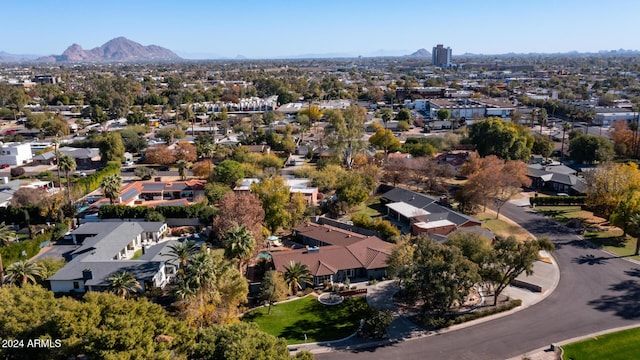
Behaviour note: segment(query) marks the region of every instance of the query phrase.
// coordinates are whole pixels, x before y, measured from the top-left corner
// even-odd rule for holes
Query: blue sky
[[[0,50],[15,54],[61,54],[71,43],[78,43],[85,49],[96,47],[115,37],[122,36],[145,45],[154,44],[168,48],[187,58],[200,58],[214,55],[227,57],[270,58],[305,54],[388,55],[404,55],[421,48],[429,49],[441,43],[452,48],[453,54],[472,53],[497,54],[507,53],[589,51],[620,49],[640,49],[640,0],[537,0],[533,1],[429,0],[388,1],[368,0],[263,1],[243,0],[212,1],[114,0],[103,1],[87,0],[12,0],[2,4],[2,34],[0,38]]]

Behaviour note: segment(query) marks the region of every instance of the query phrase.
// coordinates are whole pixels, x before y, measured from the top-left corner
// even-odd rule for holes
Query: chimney
[[[86,269],[82,271],[83,279],[85,281],[93,279],[92,269]]]

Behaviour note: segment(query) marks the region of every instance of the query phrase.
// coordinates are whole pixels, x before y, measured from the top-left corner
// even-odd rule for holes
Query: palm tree
[[[302,289],[304,284],[313,285],[313,277],[307,265],[299,262],[295,262],[291,259],[289,266],[285,266],[285,271],[284,275],[285,281],[290,288],[293,295],[297,293],[298,289]]]
[[[35,263],[30,262],[21,260],[8,266],[7,271],[7,279],[9,283],[19,285],[21,286],[27,284],[28,282],[32,283],[36,283],[37,279],[42,277],[41,269],[39,265]]]
[[[61,154],[58,159],[58,170],[64,172],[67,180],[67,193],[68,201],[71,202],[71,180],[69,176],[69,172],[76,170],[76,163],[74,158],[66,154]]]
[[[108,175],[103,178],[101,185],[103,192],[104,196],[110,199],[110,203],[113,204],[115,200],[119,195],[120,190],[122,182],[120,175],[116,174],[111,174],[113,175]]]
[[[142,289],[141,285],[135,278],[132,274],[126,271],[121,272],[112,274],[111,276],[106,279],[109,284],[110,291],[111,291],[120,296],[124,299],[130,293],[135,292]]]
[[[245,226],[234,225],[231,229],[227,230],[223,236],[223,240],[226,245],[225,250],[225,256],[229,258],[237,258],[238,260],[239,271],[242,273],[243,263],[251,257],[256,246],[256,242],[252,234],[247,229]]]
[[[185,160],[178,160],[176,164],[178,169],[179,175],[181,179],[182,180],[186,180],[187,174],[187,172],[190,167],[190,163]]]
[[[563,129],[561,145],[560,156],[560,161],[562,161],[564,157],[564,149],[565,133],[566,131],[571,129],[572,128],[572,124],[566,121],[562,123],[562,129]]]
[[[198,250],[195,242],[187,240],[188,241],[180,241],[173,244],[169,246],[169,254],[174,258],[179,261],[180,268],[184,268],[188,265],[189,260]]]
[[[16,237],[15,232],[8,226],[3,222],[0,225],[0,244],[4,246],[5,245]],[[3,266],[2,257],[0,253],[0,286],[2,286],[4,278],[4,270]]]

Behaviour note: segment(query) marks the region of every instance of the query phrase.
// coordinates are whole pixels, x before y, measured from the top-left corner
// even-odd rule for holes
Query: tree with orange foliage
[[[193,174],[193,175],[199,178],[203,178],[205,179],[209,177],[212,173],[214,168],[212,163],[211,160],[205,160],[197,162],[191,167]]]
[[[527,177],[526,164],[518,160],[512,160],[505,162],[494,155],[486,157],[472,160],[477,162],[478,167],[472,166],[476,170],[468,175],[468,180],[461,190],[465,198],[482,205],[486,208],[490,201],[492,201],[497,213],[498,218],[501,207],[508,201],[521,191],[523,186],[530,186],[531,180]]]
[[[236,226],[245,226],[251,233],[256,241],[257,245],[256,249],[260,248],[261,240],[263,239],[262,230],[262,224],[264,220],[265,213],[263,209],[261,200],[256,194],[243,192],[237,193],[229,190],[220,200],[218,204],[219,212],[213,222],[213,230],[218,239],[222,239],[226,231]]]
[[[152,164],[169,165],[175,163],[176,159],[173,151],[169,149],[167,145],[158,145],[156,146],[148,147],[145,152],[145,157],[147,162]]]
[[[635,143],[634,131],[629,128],[627,121],[621,120],[615,122],[613,126],[610,130],[610,136],[612,140],[614,145],[614,149],[617,155],[626,157],[634,155],[634,149],[637,145]]]
[[[175,147],[174,151],[174,155],[176,160],[183,160],[189,162],[194,162],[197,158],[197,150],[195,146],[187,142],[179,142]]]

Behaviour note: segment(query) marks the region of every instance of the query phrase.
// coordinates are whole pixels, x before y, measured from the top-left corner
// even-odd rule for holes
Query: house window
[[[78,281],[74,281],[73,284],[73,288],[75,289],[79,289],[80,287],[79,283]]]
[[[355,276],[355,272],[354,269],[348,269],[346,270],[345,271],[345,275],[350,278]]]

